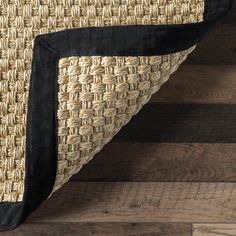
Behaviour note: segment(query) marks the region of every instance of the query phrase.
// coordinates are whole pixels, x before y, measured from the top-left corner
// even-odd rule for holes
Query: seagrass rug
[[[130,121],[178,68],[205,35],[227,12],[233,0],[0,0],[0,203],[0,231],[13,229],[55,191],[61,187],[90,160],[118,133],[120,129]]]

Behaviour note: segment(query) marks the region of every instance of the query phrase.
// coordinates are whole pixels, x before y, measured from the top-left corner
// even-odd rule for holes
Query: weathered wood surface
[[[235,236],[236,234],[236,224],[194,224],[193,227],[193,236]]]
[[[45,222],[45,223],[54,222],[125,222],[133,223],[154,222],[182,222],[189,223],[193,222],[204,223],[204,222],[213,223],[222,222],[220,223],[236,222],[236,183],[177,183],[137,182],[93,182],[89,183],[69,182],[48,200],[28,219],[28,223]]]
[[[236,143],[236,127],[235,123],[236,119],[236,104],[167,104],[151,104],[151,103],[144,106],[140,112],[114,137],[114,141],[125,142],[123,141],[134,142],[178,142],[201,143]]]
[[[27,223],[22,225],[13,232],[8,232],[3,234],[3,236],[61,236],[87,236],[91,235],[96,236],[171,236],[191,236],[192,227],[191,224],[175,223],[75,223]]]
[[[173,143],[115,143],[113,142],[104,147],[104,148],[95,158],[82,168],[80,172],[71,179],[71,181],[127,181],[131,182],[140,181],[153,182],[157,181],[162,182],[191,182],[231,182],[236,181],[236,144],[203,144]]]
[[[177,72],[174,73],[171,77],[152,98],[150,102],[153,103],[178,103],[185,104],[183,103],[192,104],[236,104],[236,65],[182,65]]]

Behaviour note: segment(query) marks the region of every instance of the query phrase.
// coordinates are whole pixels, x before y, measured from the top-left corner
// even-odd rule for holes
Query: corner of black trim
[[[204,21],[212,21],[212,20],[224,17],[228,11],[232,8],[233,0],[205,0],[205,8],[204,17]]]

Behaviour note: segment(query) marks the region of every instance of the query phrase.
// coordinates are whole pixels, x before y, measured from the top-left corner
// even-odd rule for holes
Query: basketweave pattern
[[[25,153],[26,123],[29,83],[30,79],[34,38],[40,34],[64,30],[66,29],[79,27],[104,26],[146,24],[177,24],[198,22],[203,20],[204,4],[204,0],[114,0],[0,0],[0,202],[4,201],[13,202],[22,200],[24,188],[25,165],[24,164]]]
[[[60,187],[74,174],[78,172],[96,153],[100,151],[105,144],[109,142],[112,138],[148,101],[153,93],[159,90],[160,86],[167,81],[172,73],[177,70],[179,66],[193,49],[173,54],[163,56],[141,57],[103,57],[99,56],[81,57],[74,57],[64,58],[59,61],[59,88],[58,99],[59,103],[58,112],[58,140],[59,144],[58,149],[58,164],[57,173],[54,191]]]

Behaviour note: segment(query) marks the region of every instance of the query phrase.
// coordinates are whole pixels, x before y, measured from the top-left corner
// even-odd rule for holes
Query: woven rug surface
[[[1,107],[0,112],[0,137],[1,141],[0,150],[0,197],[1,201],[11,202],[20,201],[23,199],[25,168],[25,153],[27,110],[29,83],[30,79],[34,40],[37,35],[72,28],[82,27],[123,25],[174,24],[193,23],[203,20],[204,5],[203,0],[191,1],[182,0],[178,1],[169,0],[165,1],[155,0],[154,1],[128,0],[116,1],[110,0],[106,1],[94,0],[60,0],[54,1],[46,0],[40,1],[34,0],[29,1],[25,0],[13,1],[0,0],[0,7],[0,77],[1,75],[0,86]],[[61,180],[62,176],[57,177],[61,179],[57,181],[56,185],[67,180]],[[60,162],[58,173],[63,172],[59,168],[63,166]],[[59,131],[60,127],[61,122],[59,122]]]

